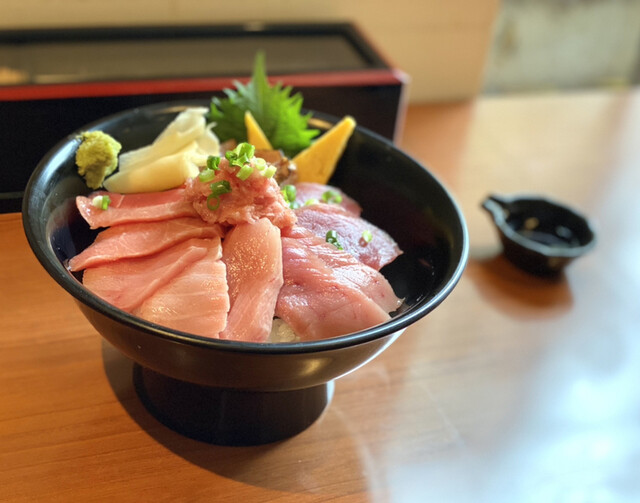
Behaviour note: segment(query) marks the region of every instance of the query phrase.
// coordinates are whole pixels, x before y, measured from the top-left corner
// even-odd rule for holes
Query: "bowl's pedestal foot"
[[[333,397],[334,381],[313,387],[299,390],[271,392],[249,391],[204,386],[173,379],[134,363],[134,386],[140,398],[146,407],[157,419],[170,428],[188,437],[219,445],[256,445],[277,441],[293,436],[309,427],[322,413]]]

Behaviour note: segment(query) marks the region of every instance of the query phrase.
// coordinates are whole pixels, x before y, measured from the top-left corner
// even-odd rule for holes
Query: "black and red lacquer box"
[[[186,26],[25,30],[0,32],[0,212],[19,211],[24,188],[31,173],[43,155],[60,139],[91,121],[119,111],[154,102],[211,98],[234,86],[234,81],[246,82],[250,76],[256,52],[263,49],[270,79],[291,86],[304,97],[304,108],[339,116],[349,114],[355,117],[358,123],[392,140],[397,139],[403,118],[407,75],[387,62],[353,23],[294,24],[274,24],[252,23],[244,25]]]

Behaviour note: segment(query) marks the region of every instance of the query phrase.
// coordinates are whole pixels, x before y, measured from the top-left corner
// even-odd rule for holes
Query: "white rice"
[[[268,342],[277,343],[296,342],[300,340],[291,327],[285,322],[278,318],[273,319],[272,329],[268,338]]]

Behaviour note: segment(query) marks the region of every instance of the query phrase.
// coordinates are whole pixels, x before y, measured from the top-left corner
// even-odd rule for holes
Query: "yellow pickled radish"
[[[299,182],[311,182],[323,184],[327,183],[332,175],[352,133],[356,125],[356,121],[350,116],[346,116],[337,123],[320,137],[313,144],[296,155],[292,160],[296,167]]]
[[[274,150],[264,132],[249,110],[247,110],[244,116],[244,120],[247,133],[247,141],[258,150]]]

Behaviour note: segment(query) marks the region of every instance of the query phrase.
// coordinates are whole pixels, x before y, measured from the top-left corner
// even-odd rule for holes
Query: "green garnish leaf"
[[[371,231],[369,230],[364,230],[362,233],[362,240],[367,244],[371,242],[373,238],[373,235]]]
[[[326,234],[326,242],[327,242],[333,245],[339,250],[343,250],[343,248],[339,242],[337,232],[334,230],[329,230]]]
[[[277,83],[271,86],[268,81],[265,68],[265,57],[263,52],[257,52],[251,79],[246,85],[234,80],[235,89],[224,89],[225,98],[213,97],[207,121],[215,123],[213,130],[221,142],[233,139],[241,143],[248,139],[244,119],[245,112],[249,110],[264,132],[274,149],[282,149],[287,156],[291,157],[309,146],[313,138],[318,135],[319,130],[307,128],[311,113],[301,114],[303,100],[300,93],[291,94],[291,86],[283,87],[282,83]]]

